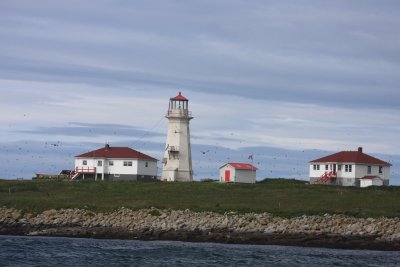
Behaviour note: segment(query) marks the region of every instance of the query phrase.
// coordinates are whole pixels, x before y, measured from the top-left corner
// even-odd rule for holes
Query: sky
[[[308,179],[308,161],[342,150],[355,150],[361,146],[366,153],[392,163],[392,184],[400,184],[400,2],[396,0],[369,1],[365,0],[341,1],[307,0],[260,1],[218,0],[185,1],[181,0],[143,1],[113,0],[81,1],[76,0],[62,1],[41,0],[20,1],[2,0],[0,4],[0,178],[30,178],[36,173],[46,173],[73,168],[73,157],[109,143],[113,146],[129,146],[161,160],[164,149],[167,129],[166,113],[169,99],[181,91],[190,101],[189,107],[194,116],[191,127],[195,179],[218,177],[218,166],[227,161],[248,162],[248,155],[253,154],[254,162],[259,169],[257,178],[280,177]]]

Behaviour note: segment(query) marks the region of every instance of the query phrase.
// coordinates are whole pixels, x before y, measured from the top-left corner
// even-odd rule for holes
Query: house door
[[[225,182],[229,182],[230,180],[230,170],[225,170]]]
[[[336,174],[336,164],[333,164],[333,173]]]

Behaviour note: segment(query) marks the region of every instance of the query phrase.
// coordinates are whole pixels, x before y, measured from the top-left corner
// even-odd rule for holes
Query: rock
[[[21,212],[16,210],[13,210],[10,215],[10,218],[15,221],[16,221],[21,218]]]
[[[57,210],[53,209],[49,209],[51,210],[47,210],[43,212],[42,211],[42,215],[46,216],[47,217],[53,216],[53,215],[57,214]]]
[[[74,218],[71,222],[72,224],[76,224],[76,223],[80,222],[80,218]]]

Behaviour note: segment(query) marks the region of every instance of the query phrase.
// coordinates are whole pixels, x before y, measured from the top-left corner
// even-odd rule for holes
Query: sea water
[[[328,266],[400,266],[400,252],[394,252],[359,250],[348,250],[262,245],[236,245],[209,243],[197,243],[165,241],[110,240],[75,238],[38,237],[0,236],[0,266],[7,266],[226,266],[317,266],[321,267]]]

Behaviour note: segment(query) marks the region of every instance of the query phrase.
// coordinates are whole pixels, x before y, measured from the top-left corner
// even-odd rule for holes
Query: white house
[[[251,164],[243,163],[226,163],[219,168],[220,176],[220,182],[225,183],[231,182],[238,183],[255,183],[256,181],[256,172],[257,168]]]
[[[346,186],[359,186],[363,187],[373,185],[389,185],[390,168],[391,164],[382,160],[371,156],[364,153],[360,146],[357,151],[342,151],[325,157],[310,161],[310,183],[325,183]]]
[[[75,157],[75,167],[72,179],[85,179],[89,178],[97,180],[97,179],[106,180],[153,180],[157,179],[157,160],[154,158],[142,153],[128,147],[112,147],[106,144],[105,147],[79,155]]]

